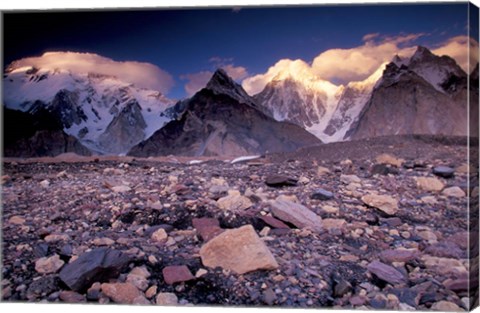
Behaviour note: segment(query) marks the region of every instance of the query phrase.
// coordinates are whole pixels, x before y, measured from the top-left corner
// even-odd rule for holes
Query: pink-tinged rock
[[[283,222],[271,216],[265,215],[267,216],[260,216],[258,217],[268,225],[274,228],[279,229],[289,229],[290,227]]]
[[[401,273],[393,267],[378,261],[372,261],[367,267],[368,270],[379,278],[393,285],[406,283],[406,277]]]
[[[361,200],[367,205],[378,209],[390,216],[395,214],[398,210],[398,201],[390,196],[384,195],[369,194],[362,197]]]
[[[149,304],[150,302],[145,298],[144,294],[133,285],[129,283],[105,283],[101,285],[102,293],[108,297],[115,302],[121,304]]]
[[[35,269],[38,273],[45,274],[55,273],[64,265],[64,261],[60,259],[59,255],[56,254],[50,257],[45,257],[38,259],[35,263]]]
[[[207,241],[213,238],[222,232],[224,230],[220,228],[218,220],[214,218],[193,218],[192,221],[193,226],[197,231],[201,238],[205,241]]]
[[[418,250],[412,250],[397,249],[393,250],[390,250],[382,251],[379,256],[382,261],[390,263],[395,262],[407,262],[412,260],[418,257]]]
[[[278,264],[266,245],[259,237],[251,225],[246,225],[236,229],[227,230],[211,240],[200,249],[200,256],[204,265],[213,268],[219,266],[225,269],[231,270],[239,274],[243,274],[249,272],[262,269],[274,269],[278,268]]]
[[[173,293],[159,293],[156,298],[156,303],[157,305],[172,306],[178,305],[178,300],[177,296]]]
[[[468,291],[470,287],[470,283],[472,283],[472,287],[473,287],[475,282],[478,286],[478,279],[474,280],[476,281],[471,281],[467,278],[459,278],[461,279],[457,279],[451,280],[453,279],[447,279],[447,280],[443,282],[443,284],[446,288],[455,292],[466,291]]]
[[[164,268],[163,267],[162,273],[164,277],[164,281],[168,284],[171,285],[175,283],[187,281],[195,279],[195,278],[192,274],[187,266],[183,265],[179,266],[168,266]]]
[[[79,303],[86,302],[86,298],[85,296],[73,291],[62,291],[59,296],[59,297],[63,302],[70,303]]]
[[[283,221],[288,222],[294,225],[299,228],[303,228],[308,227],[316,231],[322,231],[322,218],[310,210],[306,207],[298,203],[282,199],[281,200],[279,196],[276,200],[270,201],[271,209],[272,214],[277,218]]]

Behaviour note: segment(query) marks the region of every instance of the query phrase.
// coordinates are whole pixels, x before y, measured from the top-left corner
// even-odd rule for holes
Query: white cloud
[[[412,42],[424,34],[411,34],[392,37],[380,37],[379,34],[368,34],[363,37],[365,42],[363,45],[348,49],[334,49],[328,50],[322,53],[315,58],[312,63],[312,70],[320,77],[327,80],[337,80],[343,83],[362,80],[366,78],[376,70],[379,66],[385,62],[390,61],[395,54],[402,56],[410,55],[415,49],[415,47],[405,47],[404,45]],[[373,39],[380,39],[378,42]]]
[[[174,80],[169,73],[152,64],[132,61],[119,62],[96,54],[88,53],[66,52],[48,52],[39,57],[34,57],[26,58],[16,61],[15,65],[19,67],[22,66],[30,66],[54,70],[57,69],[67,70],[80,73],[94,73],[112,76],[116,77],[124,82],[131,83],[140,88],[144,88],[156,90],[166,94],[174,86]]]
[[[468,73],[472,70],[478,62],[479,56],[479,47],[477,41],[467,36],[457,36],[450,39],[443,43],[437,48],[432,50],[433,53],[440,56],[447,55],[455,59],[461,68]],[[468,63],[470,57],[471,67],[469,71],[468,67]],[[468,49],[470,49],[470,54],[468,53]]]

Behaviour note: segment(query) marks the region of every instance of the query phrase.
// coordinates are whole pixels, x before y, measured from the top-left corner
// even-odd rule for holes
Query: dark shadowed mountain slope
[[[185,110],[176,120],[170,122],[145,141],[132,148],[128,155],[137,156],[175,155],[196,156],[230,156],[254,154],[262,154],[266,152],[273,152],[292,151],[303,146],[320,144],[321,141],[300,127],[291,123],[279,122],[261,112],[256,108],[253,100],[243,91],[242,87],[229,78],[222,69],[215,73],[205,89],[201,90],[189,100]]]
[[[408,63],[393,62],[388,65],[380,81],[373,91],[370,99],[346,135],[345,139],[356,139],[390,135],[409,134],[425,134],[467,136],[469,122],[467,113],[468,109],[467,100],[474,92],[478,93],[478,87],[471,86],[469,91],[467,83],[467,75],[450,58],[445,56],[441,57],[435,56],[424,48],[420,47]],[[470,123],[473,127],[470,132],[478,129],[478,102],[475,107],[471,102],[470,106],[471,116]]]
[[[72,152],[81,155],[91,155],[90,151],[86,148],[75,138],[67,134],[63,131],[61,122],[53,115],[45,109],[39,109],[33,114],[4,108],[3,113],[3,156],[8,157],[30,157],[55,156],[63,153]]]

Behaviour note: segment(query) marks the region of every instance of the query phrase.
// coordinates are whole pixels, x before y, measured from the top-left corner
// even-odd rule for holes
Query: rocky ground
[[[478,258],[469,263],[468,251],[478,254],[478,242],[469,241],[469,213],[476,220],[479,216],[470,208],[478,207],[478,166],[467,165],[467,148],[463,139],[397,137],[320,146],[289,154],[269,155],[250,160],[196,160],[171,157],[162,159],[106,158],[23,160],[4,159],[2,176],[3,236],[2,301],[195,305],[262,306],[415,310],[467,310],[479,296],[468,292],[469,271],[478,271]],[[473,155],[478,154],[478,148],[472,148]],[[469,176],[474,184],[468,184]]]

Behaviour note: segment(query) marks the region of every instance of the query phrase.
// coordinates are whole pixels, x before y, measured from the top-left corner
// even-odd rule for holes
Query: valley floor
[[[478,157],[478,146],[467,150],[466,139],[410,136],[330,144],[301,150],[295,153],[268,155],[258,159],[231,164],[228,158],[218,159],[207,158],[198,163],[186,158],[137,159],[131,158],[77,158],[69,155],[54,159],[28,160],[4,159],[2,182],[3,236],[2,301],[56,302],[251,306],[423,310],[466,310],[479,298],[475,290],[469,291],[469,272],[478,273],[478,257],[469,262],[468,253],[478,256],[478,224],[469,221],[478,220],[478,159],[472,158],[472,166],[467,165],[467,153]],[[237,228],[251,224],[278,264],[278,268],[237,274],[230,270],[206,267],[202,261],[200,248],[224,230]],[[126,268],[94,268],[109,272],[100,283],[92,281],[75,292],[66,284],[64,270],[67,265],[101,247],[122,252],[129,260]],[[322,218],[321,228],[295,227],[293,222],[283,223],[272,217],[274,203],[279,200],[301,204]],[[446,166],[454,170],[453,176],[433,173],[433,167]],[[254,252],[239,247],[241,257],[252,263],[256,257]],[[367,199],[385,196],[374,203]],[[469,226],[475,239],[469,241]]]

